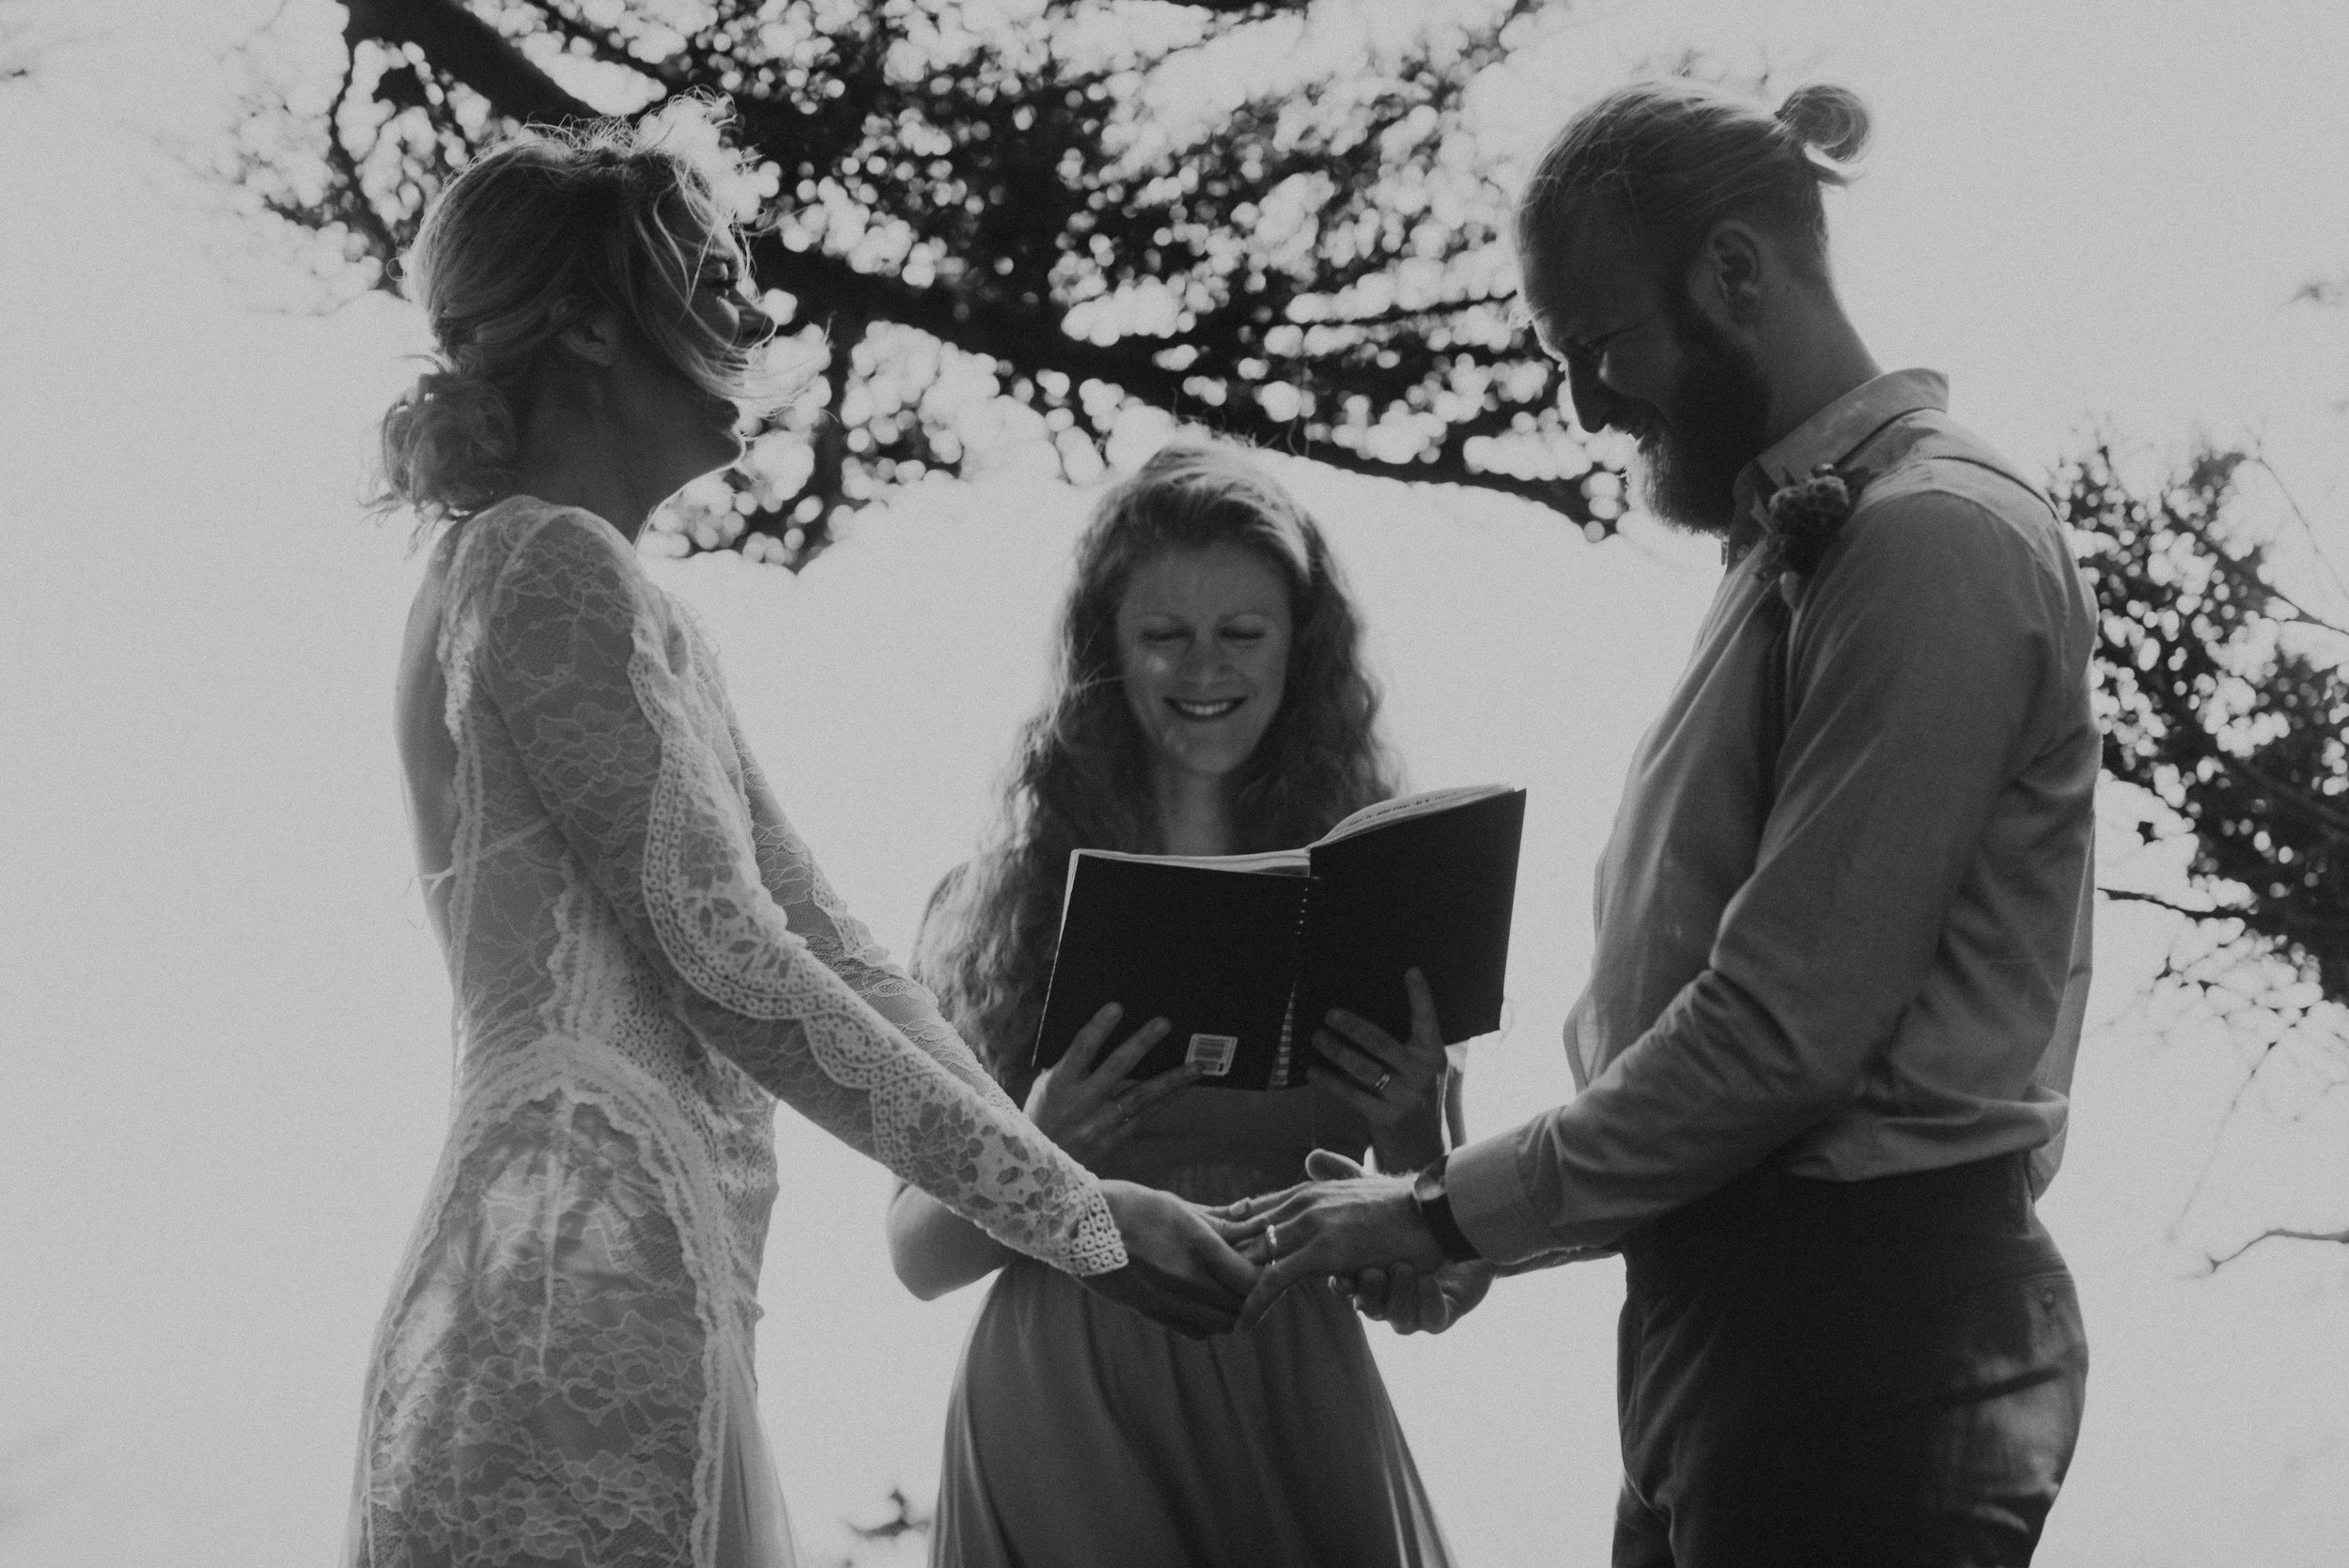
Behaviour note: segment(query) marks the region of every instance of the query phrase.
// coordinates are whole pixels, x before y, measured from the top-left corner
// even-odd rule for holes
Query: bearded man
[[[1820,192],[1864,146],[1867,112],[1844,88],[1803,87],[1773,114],[1706,86],[1672,81],[1624,88],[1578,115],[1547,150],[1517,214],[1525,302],[1586,428],[1634,434],[1652,512],[1721,539],[1726,569],[1680,683],[1639,746],[1598,877],[1592,977],[1564,1031],[1579,1093],[1569,1103],[1411,1175],[1367,1176],[1318,1155],[1315,1182],[1244,1206],[1272,1261],[1243,1321],[1296,1281],[1340,1276],[1365,1311],[1404,1329],[1446,1327],[1496,1275],[1616,1250],[1626,1260],[1618,1385],[1624,1463],[1613,1558],[1622,1566],[2027,1563],[2069,1462],[2082,1413],[2088,1353],[2072,1279],[2032,1207],[2058,1166],[2088,980],[2096,733],[2089,694],[2095,616],[2056,517],[2030,480],[1947,415],[1944,379],[1921,369],[1882,374],[1834,293]]]

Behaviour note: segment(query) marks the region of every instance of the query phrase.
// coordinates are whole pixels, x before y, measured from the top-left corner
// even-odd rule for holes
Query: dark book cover
[[[1499,1030],[1526,796],[1518,788],[1420,815],[1398,817],[1354,834],[1316,843],[1309,853],[1315,886],[1297,997],[1294,1028],[1298,1050],[1307,1051],[1330,1007],[1341,1007],[1375,1022],[1400,1041],[1409,1035],[1409,1009],[1403,971],[1417,966],[1428,979],[1445,1042],[1455,1043]]]
[[[1079,853],[1075,856],[1034,1061],[1038,1071],[1056,1063],[1101,1005],[1116,1001],[1125,1010],[1104,1053],[1153,1017],[1166,1017],[1174,1026],[1132,1075],[1138,1079],[1173,1069],[1195,1056],[1209,1069],[1201,1085],[1252,1089],[1271,1088],[1296,977],[1309,881],[1302,876],[1224,870]]]

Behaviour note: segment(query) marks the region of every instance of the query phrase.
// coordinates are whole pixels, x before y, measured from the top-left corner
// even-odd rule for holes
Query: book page
[[[1231,856],[1157,856],[1088,848],[1071,851],[1072,875],[1077,856],[1244,873],[1309,874],[1308,853],[1302,849],[1279,850]]]
[[[1349,838],[1392,821],[1417,818],[1473,801],[1510,792],[1515,786],[1501,783],[1461,786],[1399,797],[1369,805],[1346,816],[1316,843],[1329,844]]]

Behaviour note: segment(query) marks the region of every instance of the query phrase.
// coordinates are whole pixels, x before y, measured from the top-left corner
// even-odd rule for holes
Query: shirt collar
[[[1808,474],[1821,465],[1841,463],[1890,421],[1920,410],[1947,411],[1948,385],[1945,374],[1926,369],[1907,369],[1880,375],[1830,402],[1748,464],[1736,482],[1736,520],[1727,544],[1730,552],[1740,553],[1760,531],[1762,507],[1774,490]]]

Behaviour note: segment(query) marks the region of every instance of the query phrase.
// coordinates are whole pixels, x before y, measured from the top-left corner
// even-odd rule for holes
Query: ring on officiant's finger
[[[1378,1079],[1372,1086],[1372,1093],[1377,1094],[1383,1094],[1393,1080],[1394,1075],[1391,1069],[1382,1071]]]

